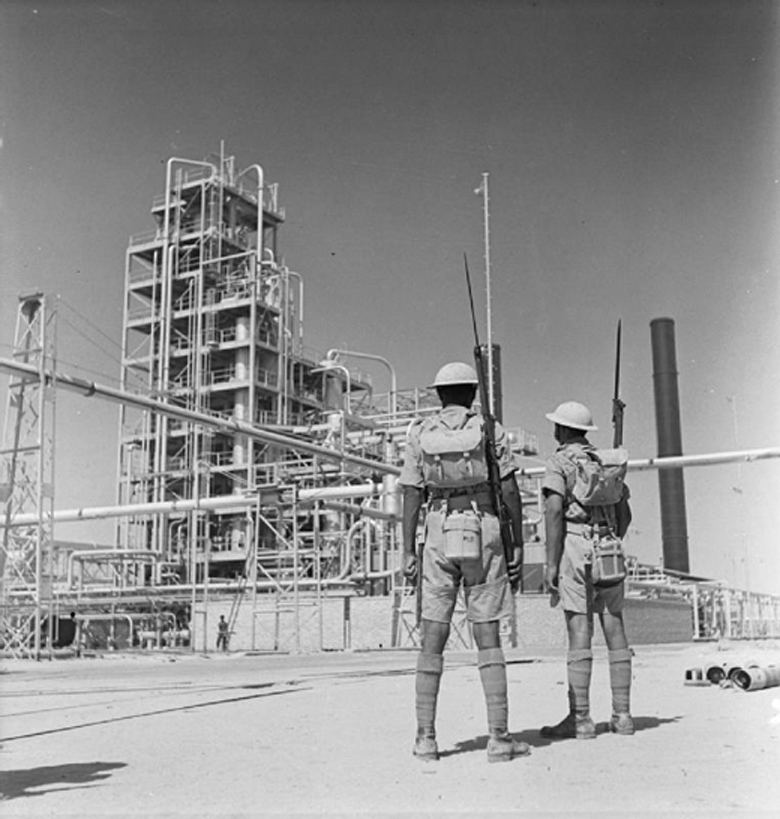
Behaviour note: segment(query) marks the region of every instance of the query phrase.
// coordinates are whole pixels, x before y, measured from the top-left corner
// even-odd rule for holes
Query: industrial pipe
[[[375,521],[369,520],[358,520],[350,529],[346,537],[349,548],[350,560],[348,565],[352,564],[351,556],[355,550],[362,552],[362,561],[365,573],[370,570],[371,554],[371,543],[370,536],[367,536],[367,532],[373,532],[375,536],[377,532],[377,525]],[[362,539],[362,547],[354,550],[352,544],[353,539],[361,530],[365,533]]]
[[[114,635],[113,621],[120,619],[126,619],[128,623],[130,644],[132,645],[133,633],[133,615],[125,613],[114,613],[112,614],[90,614],[77,616],[76,619],[79,624],[87,624],[93,621],[108,621],[112,623],[111,633],[112,639]],[[79,640],[84,634],[78,634]],[[79,627],[79,632],[82,630]]]
[[[203,510],[256,505],[258,498],[254,495],[232,495],[219,497],[102,507],[89,507],[55,511],[52,517],[53,522],[62,523],[103,518],[126,517],[156,513],[173,514],[199,508]],[[663,470],[669,468],[707,466],[740,461],[750,462],[780,457],[780,446],[762,449],[662,458],[635,459],[628,462],[629,471]],[[299,490],[299,502],[329,498],[366,497],[383,493],[381,484],[370,482],[361,484],[316,488],[306,488]],[[10,522],[0,518],[0,529],[37,524],[39,515],[32,513],[15,516]],[[544,475],[545,467],[531,467],[518,470],[518,476],[533,478]],[[3,371],[3,362],[0,358],[0,371]]]
[[[82,508],[55,511],[52,517],[54,522],[61,523],[106,518],[131,517],[150,514],[173,514],[187,512],[194,509],[213,510],[228,508],[254,506],[258,503],[258,494],[229,495],[206,498],[132,504],[102,507]],[[298,495],[300,501],[307,502],[331,498],[357,498],[378,495],[381,491],[381,484],[369,482],[361,484],[316,488],[300,489]],[[34,513],[16,515],[8,524],[0,518],[0,529],[33,525],[38,522],[38,515]],[[272,502],[278,498],[278,491],[273,488],[270,492]],[[263,493],[261,489],[259,500],[263,502]],[[380,517],[378,512],[373,516]]]
[[[193,589],[202,592],[205,584],[200,583],[194,586],[190,584],[175,584],[160,586],[126,586],[124,592],[138,591],[140,602],[147,602],[152,597],[166,597],[176,593],[190,593]],[[117,590],[115,586],[91,586],[81,592],[71,591],[77,603],[84,604],[85,595],[88,599],[97,595],[106,595],[106,602],[115,602],[120,598],[116,597]],[[299,588],[314,589],[319,582],[322,586],[352,588],[354,584],[340,575],[319,580],[312,578],[299,578]],[[254,587],[259,591],[277,590],[284,587],[285,583],[272,579],[258,580],[255,585],[249,580],[245,585],[241,584],[242,589],[250,590]],[[236,581],[221,583],[211,577],[209,584],[210,591],[238,591],[238,585]],[[25,599],[30,596],[28,592],[22,590],[18,591],[9,591],[6,595],[11,599],[20,598]],[[60,600],[70,600],[68,592],[57,594]],[[132,602],[126,594],[121,599],[123,603]]]
[[[704,673],[705,678],[712,684],[719,684],[726,681],[733,681],[736,674],[743,670],[742,666],[733,662],[722,662],[720,663],[713,663],[706,666]]]
[[[331,501],[322,503],[323,508],[374,519],[394,522],[398,522],[400,519],[398,515],[387,513],[377,509],[370,507],[353,504],[340,503]]]
[[[236,420],[229,420],[175,406],[150,398],[107,387],[84,379],[57,372],[44,372],[45,379],[64,389],[76,392],[88,397],[95,397],[153,412],[187,422],[202,425],[228,433],[241,434],[265,442],[323,457],[325,460],[348,463],[380,473],[400,475],[400,467],[325,447],[292,436],[280,434],[263,427],[259,427]],[[40,376],[36,367],[0,358],[0,371],[30,381],[40,381]]]
[[[747,691],[759,690],[765,688],[780,686],[780,667],[774,666],[766,667],[753,667],[742,669],[738,669],[734,674],[732,678],[737,687]]]
[[[761,449],[679,456],[636,459],[629,460],[627,466],[629,471],[663,470],[684,467],[708,466],[743,461],[747,462],[780,457],[780,447],[769,447]],[[545,466],[520,468],[516,474],[520,477],[527,477],[531,478],[544,476]]]
[[[77,560],[92,560],[98,562],[111,562],[115,560],[131,560],[160,562],[162,556],[148,550],[126,549],[108,549],[78,550],[69,553],[67,564],[67,587],[73,587],[73,563]]]

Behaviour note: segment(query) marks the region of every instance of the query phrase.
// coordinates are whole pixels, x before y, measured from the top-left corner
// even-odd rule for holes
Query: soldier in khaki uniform
[[[608,649],[613,712],[609,730],[615,733],[629,735],[634,733],[633,721],[630,715],[631,657],[623,621],[624,581],[603,588],[593,584],[590,573],[593,559],[593,542],[604,523],[593,511],[577,503],[572,494],[577,469],[576,458],[595,448],[587,441],[586,432],[596,430],[590,410],[579,402],[567,401],[545,416],[555,424],[554,435],[559,447],[548,460],[542,486],[545,503],[546,557],[546,586],[554,598],[560,598],[566,620],[568,640],[567,669],[569,701],[569,713],[559,724],[541,728],[542,736],[555,739],[571,738],[590,739],[596,736],[595,725],[590,715],[589,694],[593,661],[591,645],[592,613],[598,614]],[[614,508],[614,527],[619,538],[623,538],[631,520],[628,486],[624,486],[622,496]]]
[[[410,426],[400,482],[403,486],[404,575],[414,582],[422,571],[421,650],[417,660],[416,687],[417,735],[413,754],[423,760],[439,759],[435,728],[436,707],[443,666],[443,654],[450,632],[451,620],[460,586],[464,589],[468,616],[478,648],[478,664],[486,702],[489,732],[488,761],[502,761],[531,752],[527,744],[514,740],[509,732],[506,664],[500,641],[499,620],[512,612],[511,583],[519,579],[522,561],[522,505],[514,475],[517,468],[504,430],[496,423],[496,453],[500,468],[502,495],[517,537],[512,561],[507,567],[487,476],[482,416],[471,409],[479,382],[475,371],[469,364],[456,362],[441,367],[432,386],[437,390],[443,408],[436,414],[414,421]],[[422,507],[426,504],[422,566],[416,552],[417,528]]]

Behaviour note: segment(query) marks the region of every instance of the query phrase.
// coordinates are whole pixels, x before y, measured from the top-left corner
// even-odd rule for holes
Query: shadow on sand
[[[481,736],[455,743],[454,747],[440,751],[440,757],[444,758],[462,753],[483,752],[487,749],[488,735]],[[516,740],[525,742],[533,748],[545,747],[560,741],[566,741],[546,738],[541,736],[539,730],[528,729],[518,732],[513,732],[513,736]],[[647,730],[654,729],[666,724],[675,723],[682,719],[681,715],[668,718],[646,717],[634,717],[635,733]],[[609,722],[601,722],[596,725],[597,735],[610,735]]]
[[[3,737],[1,742],[6,743],[17,740],[70,731],[129,720],[133,720],[178,712],[186,712],[266,697],[278,696],[310,690],[302,687],[275,691],[263,691],[259,693],[189,704],[149,711],[118,716],[63,726],[12,736]],[[274,684],[250,684],[239,687],[250,691],[259,687],[265,689]]]
[[[76,787],[91,787],[102,780],[109,778],[111,770],[126,767],[126,763],[106,762],[65,764],[56,766],[46,766],[0,772],[0,800],[5,801],[22,797],[40,796],[59,791],[72,790]],[[37,791],[38,787],[44,790]]]

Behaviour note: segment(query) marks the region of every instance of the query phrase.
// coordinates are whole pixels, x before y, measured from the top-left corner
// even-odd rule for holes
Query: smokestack
[[[676,356],[674,320],[670,318],[656,318],[650,322],[652,347],[653,374],[658,457],[683,455],[682,444]],[[669,569],[689,573],[688,542],[683,468],[658,470],[664,567]]]

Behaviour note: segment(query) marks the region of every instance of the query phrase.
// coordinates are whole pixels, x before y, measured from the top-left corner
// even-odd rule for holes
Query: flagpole
[[[495,413],[494,380],[493,357],[492,328],[490,249],[489,224],[489,208],[488,173],[482,173],[482,183],[474,192],[483,196],[484,238],[484,253],[486,288],[488,371],[488,398],[490,406],[486,409],[491,413]]]

